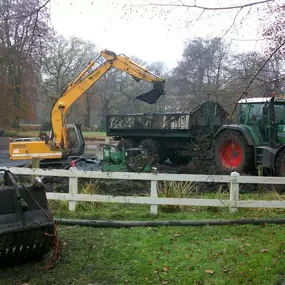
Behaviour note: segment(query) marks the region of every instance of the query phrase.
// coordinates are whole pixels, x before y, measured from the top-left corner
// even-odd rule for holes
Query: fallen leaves
[[[269,250],[265,248],[263,248],[263,250],[262,248],[260,252],[262,253],[270,251]]]
[[[214,274],[214,270],[208,269],[204,271],[206,272],[204,273],[212,274],[210,275]]]
[[[163,270],[164,272],[168,272],[169,269],[166,267],[164,267]]]

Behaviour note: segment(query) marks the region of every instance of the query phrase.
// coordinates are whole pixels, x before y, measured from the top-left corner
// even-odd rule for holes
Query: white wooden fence
[[[280,184],[285,185],[285,177],[270,177],[248,176],[241,176],[236,172],[231,173],[231,175],[194,175],[190,174],[140,173],[116,172],[84,171],[80,171],[73,168],[69,170],[49,170],[21,168],[4,168],[10,170],[12,173],[20,175],[69,177],[69,193],[47,193],[48,200],[65,200],[69,201],[69,210],[74,212],[77,201],[102,202],[124,203],[139,204],[145,204],[150,205],[150,212],[157,215],[158,209],[158,205],[174,205],[197,206],[229,207],[231,212],[235,212],[240,208],[285,208],[285,200],[270,201],[264,200],[239,200],[239,183],[252,184]],[[217,183],[230,183],[230,200],[212,199],[173,198],[158,198],[158,181],[185,181]],[[98,195],[78,194],[78,178],[109,179],[134,180],[144,180],[151,181],[150,197],[122,196]]]

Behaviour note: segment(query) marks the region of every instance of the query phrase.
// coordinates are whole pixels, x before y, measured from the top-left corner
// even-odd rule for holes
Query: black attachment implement
[[[136,99],[143,101],[149,104],[154,104],[157,102],[161,95],[165,95],[164,86],[165,82],[163,81],[159,81],[161,82],[155,82],[153,85],[153,89],[145,93],[141,94],[137,96],[136,95]]]
[[[4,172],[4,183],[0,188],[0,266],[12,264],[40,258],[50,251],[54,237],[54,224],[50,209],[48,208],[48,204],[46,196],[45,189],[42,185],[37,184],[26,186],[21,183],[17,183],[17,177],[8,170],[0,170],[0,172]]]

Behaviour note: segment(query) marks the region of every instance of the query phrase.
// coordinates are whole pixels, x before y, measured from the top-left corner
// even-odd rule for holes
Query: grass
[[[39,136],[39,131],[34,131],[30,130],[28,131],[20,131],[16,132],[16,131],[11,132],[7,132],[8,137],[9,136],[28,137],[35,137]],[[105,139],[106,135],[106,133],[104,132],[82,132],[85,139]]]
[[[59,235],[63,243],[62,258],[60,263],[53,269],[44,271],[37,269],[35,264],[28,264],[0,270],[1,285],[22,284],[26,282],[31,285],[73,285],[132,284],[267,284],[281,284],[282,276],[284,272],[284,227],[280,225],[253,226],[248,225],[244,226],[196,227],[186,227],[182,228],[174,227],[115,229],[104,229],[72,227],[59,227]]]
[[[30,285],[72,285],[155,284],[206,284],[266,284],[280,285],[285,278],[284,273],[285,244],[284,235],[284,225],[274,225],[266,224],[261,226],[248,225],[238,226],[170,227],[145,228],[107,229],[63,226],[59,226],[59,237],[63,243],[62,256],[60,263],[53,269],[47,270],[41,270],[37,268],[37,264],[31,263],[10,268],[0,269],[0,285],[22,285],[26,282]],[[152,220],[209,219],[268,218],[285,218],[285,209],[239,209],[238,213],[230,214],[228,208],[202,207],[184,207],[173,212],[169,212],[167,208],[159,207],[159,213],[156,217],[149,213],[149,206],[106,203],[78,203],[77,207],[75,212],[68,212],[68,202],[50,201],[50,206],[55,217],[118,220]],[[285,196],[273,192],[241,194],[241,199],[254,199],[283,200]],[[215,193],[200,194],[194,192],[187,196],[196,197],[228,199],[229,193],[219,191]],[[89,183],[80,189],[80,193],[97,193],[99,185]],[[164,188],[164,195],[169,193],[168,188]]]
[[[106,137],[106,132],[82,132],[84,137],[84,138],[89,139],[105,139]]]

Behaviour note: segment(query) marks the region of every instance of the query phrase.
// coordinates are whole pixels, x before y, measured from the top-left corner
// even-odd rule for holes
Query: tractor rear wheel
[[[242,134],[236,131],[224,131],[216,137],[215,146],[215,162],[218,172],[229,173],[235,171],[245,173],[251,170],[253,163],[253,155],[252,148],[248,144],[246,140]]]
[[[122,140],[118,143],[117,148],[120,151],[122,151],[123,147],[125,149],[127,149],[131,148],[136,147],[136,143],[131,139],[124,139]]]
[[[159,142],[153,139],[145,139],[139,143],[139,148],[148,150],[148,151],[152,157],[153,156],[155,160],[159,163],[164,163],[167,158],[166,154],[163,148]]]
[[[277,176],[279,176],[284,177],[285,175],[285,149],[281,151],[278,155],[276,162],[276,171],[275,171]]]

